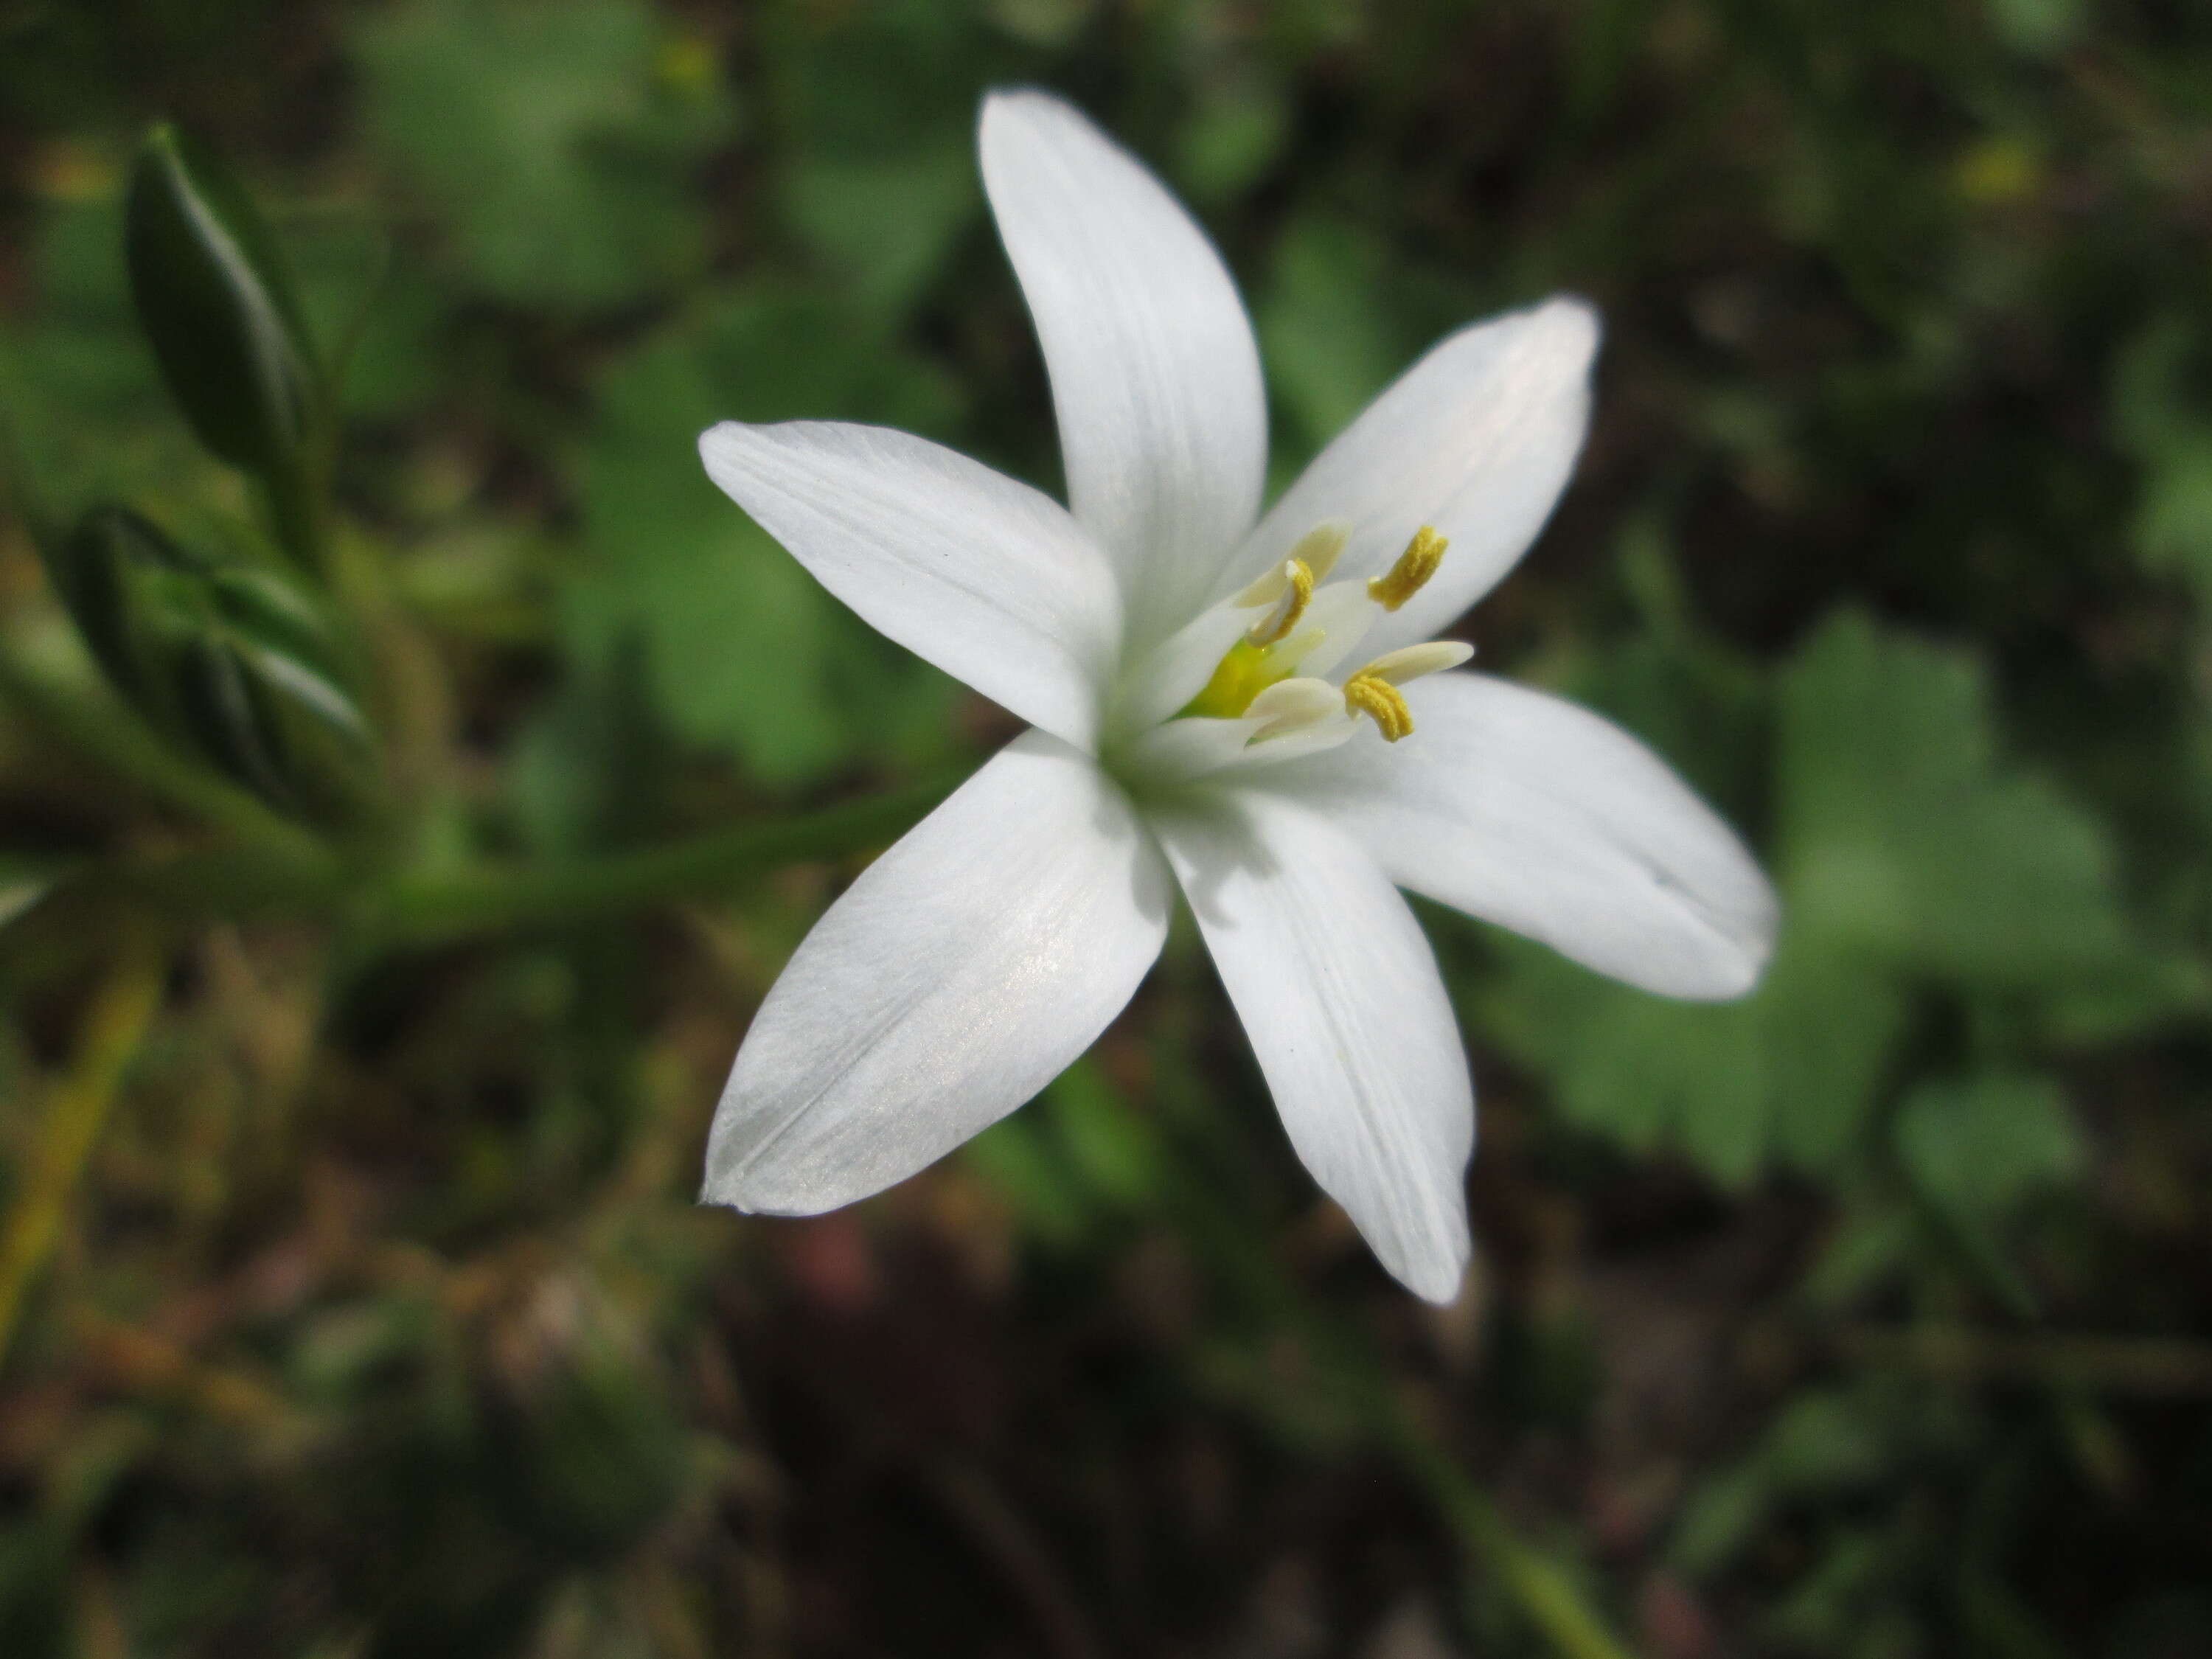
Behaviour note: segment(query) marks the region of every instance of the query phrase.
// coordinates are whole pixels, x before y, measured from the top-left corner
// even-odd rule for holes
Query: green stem
[[[89,697],[26,663],[19,653],[0,644],[0,695],[15,702],[30,718],[81,754],[170,804],[248,842],[296,859],[325,856],[319,838],[265,805],[251,794],[171,752],[134,713],[112,699]]]
[[[902,832],[951,792],[957,779],[941,778],[879,795],[628,854],[568,863],[508,866],[401,876],[373,897],[373,921],[397,942],[421,943],[538,922],[558,922],[644,908],[669,900],[711,895],[726,890],[732,883],[794,861],[842,856],[882,844]]]
[[[948,793],[957,780],[945,777],[857,801],[610,857],[536,865],[520,863],[387,875],[347,863],[324,848],[307,854],[264,847],[223,848],[155,860],[105,866],[88,875],[82,884],[183,914],[257,915],[352,912],[382,945],[418,945],[534,924],[558,924],[725,891],[733,884],[792,862],[846,856],[893,840]]]
[[[1468,1552],[1495,1576],[1522,1613],[1559,1653],[1571,1659],[1630,1659],[1630,1652],[1583,1601],[1566,1570],[1551,1557],[1522,1542],[1497,1506],[1395,1401],[1386,1405],[1383,1434],[1401,1468],[1425,1492],[1437,1512],[1455,1532]]]
[[[270,527],[277,544],[310,580],[326,588],[332,580],[332,563],[328,546],[327,509],[324,480],[327,470],[318,456],[303,459],[295,469],[276,471],[260,477]]]

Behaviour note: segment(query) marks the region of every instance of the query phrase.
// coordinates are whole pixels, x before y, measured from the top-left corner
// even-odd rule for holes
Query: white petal
[[[1188,718],[1171,720],[1146,731],[1109,753],[1109,764],[1143,799],[1158,791],[1173,789],[1231,764],[1265,723],[1258,719]]]
[[[1225,792],[1208,810],[1154,819],[1297,1153],[1323,1188],[1346,1209],[1387,1269],[1421,1296],[1442,1303],[1455,1295],[1470,1249],[1463,1179],[1474,1139],[1473,1092],[1463,1049],[1429,945],[1404,901],[1349,835],[1296,803],[1253,792]]]
[[[1395,881],[1412,890],[1534,938],[1592,968],[1650,992],[1700,1000],[1734,998],[1753,987],[1771,952],[1778,921],[1778,904],[1764,876],[1732,832],[1666,765],[1636,739],[1594,714],[1549,696],[1485,676],[1455,672],[1406,688],[1415,731],[1395,745],[1363,737],[1331,754],[1267,774],[1267,783],[1317,806],[1352,831]]]
[[[1380,396],[1323,451],[1262,520],[1222,580],[1227,585],[1248,580],[1320,520],[1343,518],[1354,526],[1337,574],[1361,579],[1386,571],[1418,529],[1431,525],[1449,539],[1449,548],[1436,577],[1399,611],[1377,620],[1371,647],[1379,650],[1434,636],[1473,605],[1519,559],[1547,519],[1579,453],[1589,413],[1589,372],[1598,339],[1596,315],[1579,300],[1556,299],[1461,331],[1439,343]]]
[[[1127,738],[1170,720],[1205,687],[1224,656],[1249,629],[1255,612],[1233,598],[1218,601],[1138,655],[1133,665],[1120,675],[1114,701],[1105,718],[1109,738]]]
[[[830,590],[871,625],[1018,715],[1082,748],[1094,744],[1104,686],[1120,644],[1119,598],[1105,557],[1067,513],[1046,495],[941,447],[889,428],[812,422],[758,427],[726,422],[702,435],[699,449],[710,477]]]
[[[807,936],[762,1006],[738,1053],[709,1137],[706,1200],[775,1213],[815,1213],[866,1196],[915,1172],[1030,1099],[1087,1047],[1123,1007],[1162,946],[1173,891],[1159,853],[1121,793],[1086,756],[1034,731],[1008,746],[860,876]]]
[[[1149,645],[1197,612],[1256,513],[1266,465],[1266,413],[1256,347],[1232,281],[1202,231],[1144,167],[1064,101],[1036,91],[993,93],[983,103],[979,142],[987,194],[1040,336],[1054,392],[1073,512],[1111,552],[1121,573],[1133,641]]]

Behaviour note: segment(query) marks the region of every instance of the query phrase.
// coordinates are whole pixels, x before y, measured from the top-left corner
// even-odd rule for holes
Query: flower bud
[[[214,155],[166,124],[149,132],[133,170],[126,209],[126,256],[134,302],[165,381],[202,443],[216,456],[258,477],[267,488],[280,531],[309,494],[314,453],[328,401],[301,311],[276,242],[251,201]]]
[[[374,744],[320,605],[294,580],[272,569],[240,563],[215,564],[185,549],[150,521],[126,507],[94,508],[61,546],[53,573],[58,588],[92,653],[115,688],[156,727],[276,806],[321,819],[348,815],[362,801],[374,775]]]

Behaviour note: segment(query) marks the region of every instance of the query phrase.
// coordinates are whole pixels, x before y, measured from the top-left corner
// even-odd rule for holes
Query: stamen
[[[1449,543],[1430,526],[1419,528],[1389,571],[1382,576],[1370,579],[1366,588],[1370,598],[1385,610],[1395,613],[1436,574]]]
[[[1402,694],[1389,681],[1364,672],[1347,679],[1342,689],[1343,703],[1348,714],[1367,714],[1386,740],[1394,743],[1410,734],[1414,730],[1410,713]]]
[[[1272,567],[1229,600],[1232,605],[1245,609],[1276,601],[1285,588],[1289,564],[1293,561],[1304,564],[1316,583],[1324,580],[1336,563],[1348,540],[1350,527],[1347,520],[1327,520],[1310,530],[1291,549],[1284,562]]]
[[[1267,721],[1254,732],[1248,744],[1257,744],[1310,728],[1338,714],[1341,707],[1340,691],[1324,679],[1301,678],[1284,680],[1266,689],[1255,697],[1245,711],[1245,717]]]
[[[1474,647],[1461,641],[1431,641],[1406,647],[1387,653],[1358,672],[1399,687],[1427,675],[1460,666],[1474,655]]]
[[[1286,638],[1304,614],[1313,596],[1316,577],[1305,562],[1294,557],[1286,560],[1279,573],[1285,585],[1270,614],[1248,629],[1244,637],[1253,646],[1264,647]]]
[[[1289,556],[1299,560],[1308,567],[1317,582],[1327,578],[1348,542],[1351,526],[1347,520],[1332,520],[1324,521],[1308,532],[1291,550]]]

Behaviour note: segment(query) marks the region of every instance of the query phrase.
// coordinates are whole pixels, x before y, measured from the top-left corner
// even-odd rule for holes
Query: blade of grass
[[[0,1236],[0,1360],[4,1360],[28,1290],[50,1257],[91,1155],[104,1129],[122,1082],[159,1006],[166,963],[163,954],[146,935],[127,936],[115,965],[91,1003],[84,1019],[75,1057],[50,1102],[24,1187]]]

